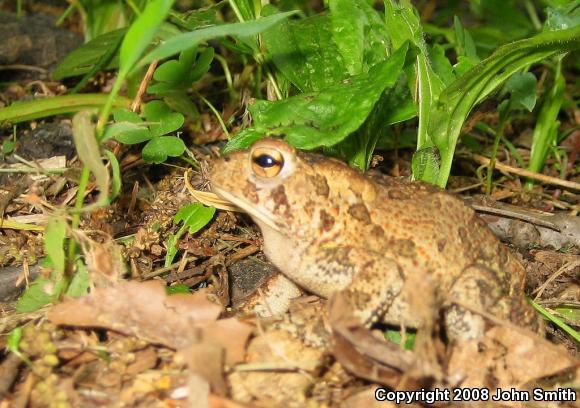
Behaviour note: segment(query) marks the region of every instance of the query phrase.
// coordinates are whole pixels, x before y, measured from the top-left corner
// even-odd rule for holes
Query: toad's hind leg
[[[538,318],[519,290],[513,290],[508,280],[509,276],[500,273],[484,265],[475,264],[465,269],[462,274],[453,284],[444,302],[444,309],[446,333],[450,340],[468,340],[484,336],[488,323],[492,323],[486,316],[505,321],[538,331]]]

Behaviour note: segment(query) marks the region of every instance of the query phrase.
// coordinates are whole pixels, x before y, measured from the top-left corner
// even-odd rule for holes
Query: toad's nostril
[[[232,159],[228,156],[224,156],[226,157],[223,157],[223,160],[226,162],[228,162]]]

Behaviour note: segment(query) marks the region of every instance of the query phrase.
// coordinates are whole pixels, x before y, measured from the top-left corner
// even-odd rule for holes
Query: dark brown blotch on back
[[[371,231],[371,234],[375,237],[381,238],[384,237],[384,233],[385,235],[383,228],[378,225],[374,225]]]
[[[415,243],[410,239],[391,239],[388,244],[392,253],[395,253],[403,257],[410,258],[414,258],[417,256]]]
[[[321,231],[326,232],[330,231],[334,225],[335,223],[335,219],[329,214],[324,210],[320,210],[320,227]]]
[[[447,243],[447,241],[446,239],[442,239],[437,242],[437,247],[439,251],[439,252],[443,252]]]
[[[410,198],[409,194],[401,189],[391,188],[393,189],[389,189],[387,194],[389,198],[389,199],[398,200],[406,200]]]
[[[348,210],[349,215],[350,215],[354,218],[362,222],[369,223],[371,222],[370,215],[365,205],[361,203],[356,203],[358,204],[351,205]]]
[[[327,198],[328,198],[329,194],[329,187],[327,181],[325,177],[320,175],[315,175],[310,178],[311,183],[314,185],[315,190],[316,194],[322,197]]]

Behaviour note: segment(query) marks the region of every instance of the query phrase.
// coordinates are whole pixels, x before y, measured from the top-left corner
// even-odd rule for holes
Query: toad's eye
[[[251,159],[251,167],[255,174],[261,177],[270,178],[277,176],[280,172],[284,164],[284,159],[281,153],[277,150],[270,148],[257,148],[252,152]]]

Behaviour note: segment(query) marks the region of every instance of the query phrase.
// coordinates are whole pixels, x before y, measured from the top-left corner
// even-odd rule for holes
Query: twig
[[[522,169],[496,162],[495,168],[502,171],[533,179],[542,182],[542,183],[555,185],[566,188],[580,191],[580,183],[564,180],[558,178],[552,177]],[[490,159],[477,154],[474,154],[470,156],[478,163],[483,165],[487,165],[490,163]]]
[[[131,111],[137,112],[141,103],[142,97],[146,90],[150,82],[153,75],[158,64],[159,60],[154,60],[149,66],[147,71],[143,79],[140,84],[139,88],[135,97],[131,105]]]

